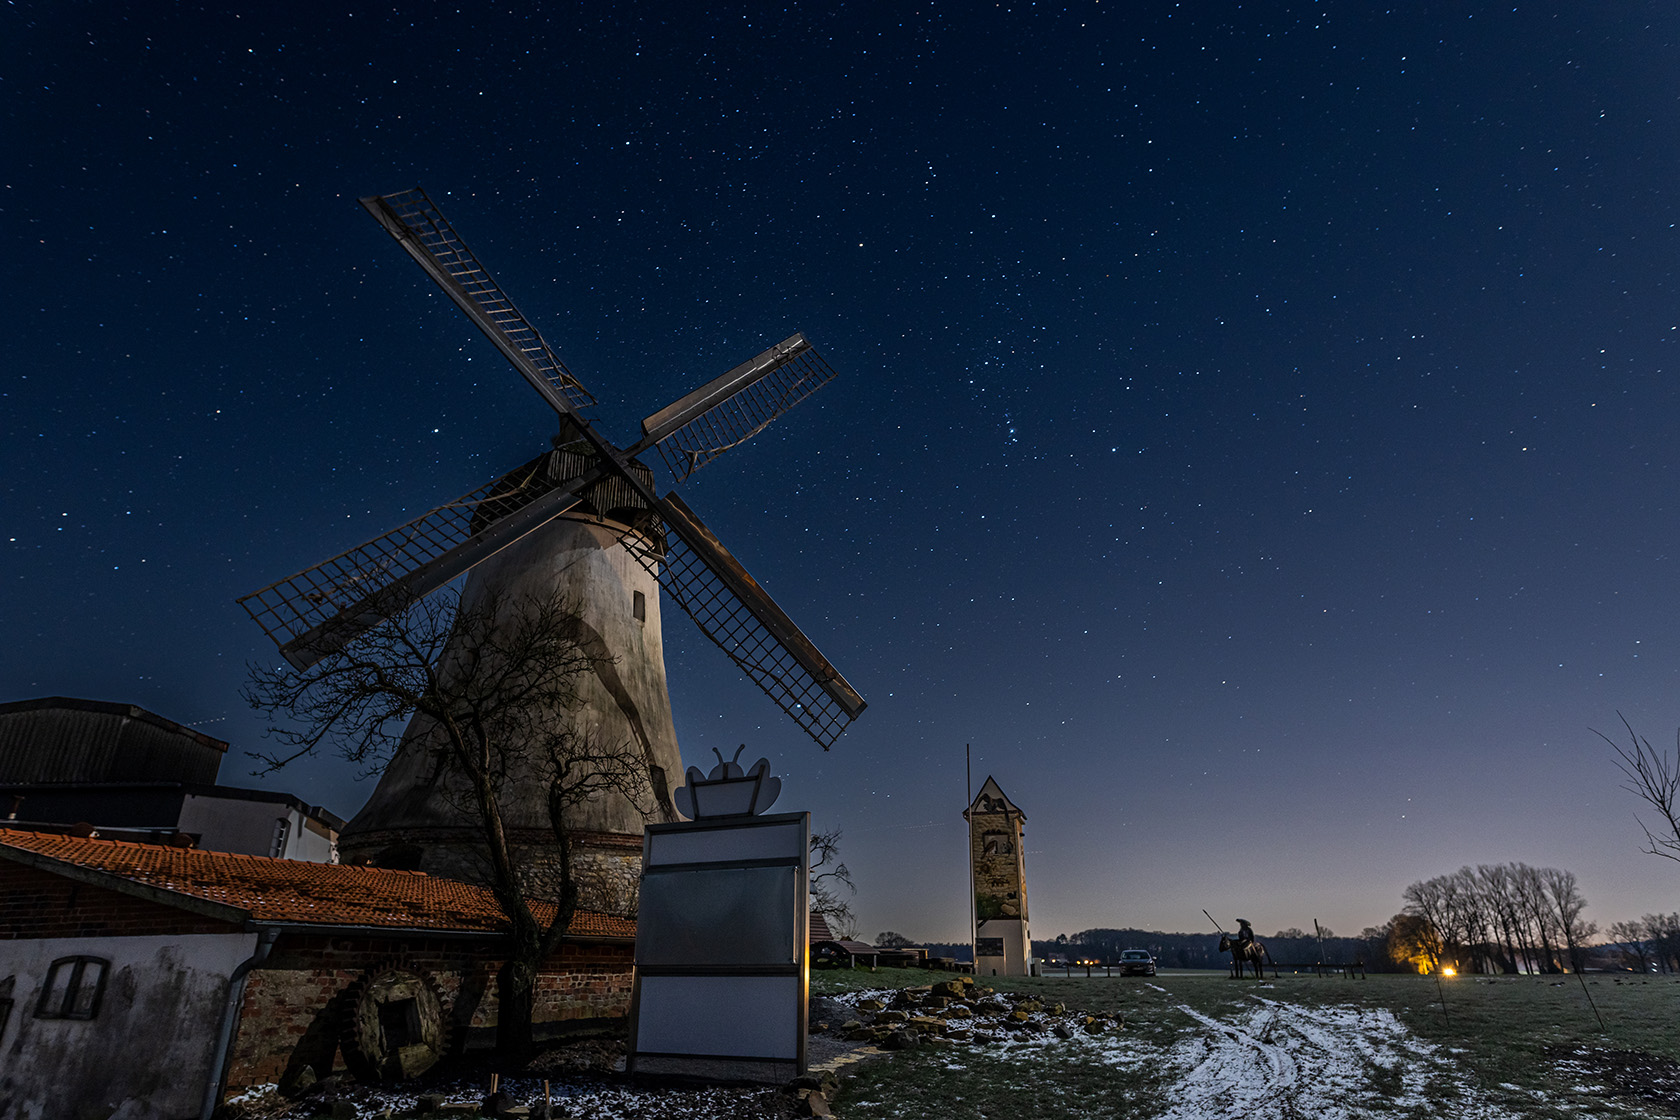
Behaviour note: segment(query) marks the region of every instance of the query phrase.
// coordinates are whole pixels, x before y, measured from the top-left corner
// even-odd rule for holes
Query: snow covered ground
[[[996,1060],[1018,1063],[1044,1084],[1057,1081],[1055,1070],[1099,1065],[1132,1074],[1143,1072],[1153,1075],[1148,1094],[1158,1106],[1135,1113],[1170,1120],[1350,1120],[1389,1117],[1428,1117],[1443,1120],[1523,1120],[1533,1111],[1510,1106],[1513,1096],[1541,1105],[1542,1096],[1509,1084],[1501,1101],[1487,1099],[1451,1052],[1415,1036],[1386,1008],[1299,1005],[1259,994],[1252,1005],[1229,1017],[1215,1018],[1175,1000],[1170,1007],[1190,1020],[1168,1046],[1142,1032],[1125,1031],[1060,1039],[1037,1033],[1003,1036],[987,1045],[940,1050],[942,1069],[952,1075]]]
[[[1520,1120],[1520,1115],[1482,1099],[1467,1085],[1463,1070],[1436,1046],[1412,1036],[1389,1010],[1331,1006],[1309,1007],[1262,999],[1253,1009],[1231,1020],[1220,1022],[1180,1004],[1178,1009],[1201,1024],[1171,1048],[1167,1057],[1176,1079],[1166,1094],[1172,1103],[1163,1120],[1201,1120],[1212,1117],[1256,1118],[1310,1116],[1318,1120],[1339,1120],[1388,1115],[1420,1115],[1467,1120]]]

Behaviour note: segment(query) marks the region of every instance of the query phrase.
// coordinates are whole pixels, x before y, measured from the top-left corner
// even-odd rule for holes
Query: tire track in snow
[[[1179,1101],[1165,1116],[1169,1118],[1203,1117],[1211,1105],[1231,1115],[1251,1115],[1273,1101],[1282,1106],[1284,1115],[1293,1115],[1295,1110],[1288,1100],[1299,1079],[1299,1070],[1293,1058],[1281,1047],[1261,1040],[1248,1030],[1207,1016],[1181,1003],[1175,1008],[1203,1025],[1213,1034],[1234,1042],[1263,1059],[1270,1076],[1252,1077],[1259,1067],[1250,1061],[1233,1060],[1232,1048],[1209,1039],[1209,1051],[1174,1089]],[[1276,1025],[1278,1016],[1272,1014],[1265,1025],[1268,1031]]]
[[[1204,1029],[1168,1049],[1166,1070],[1178,1076],[1166,1091],[1170,1104],[1164,1120],[1209,1120],[1214,1117],[1278,1120],[1307,1116],[1320,1120],[1426,1114],[1459,1120],[1516,1120],[1516,1115],[1486,1101],[1457,1069],[1450,1069],[1434,1046],[1413,1036],[1389,1011],[1343,1006],[1309,1007],[1257,997],[1260,1005],[1222,1021],[1176,1001],[1171,1005]],[[1451,1072],[1458,1088],[1449,1104],[1427,1090],[1442,1072]],[[1170,998],[1171,993],[1156,985],[1148,986]]]

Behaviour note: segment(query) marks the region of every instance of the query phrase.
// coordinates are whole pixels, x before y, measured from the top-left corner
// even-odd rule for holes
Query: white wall
[[[171,1120],[198,1116],[230,975],[255,950],[256,933],[219,935],[70,938],[43,940],[0,940],[0,980],[14,978],[13,1009],[0,1040],[0,1120],[106,1120],[120,1109],[125,1120]],[[71,956],[101,957],[110,961],[101,1005],[92,1020],[38,1019],[34,1014],[53,960]]]
[[[976,962],[975,975],[1025,976],[1031,973],[1032,964],[1030,940],[1026,923],[1018,919],[994,919],[980,922],[976,935],[981,938],[1002,938],[1004,951],[1004,956],[979,956]]]
[[[284,856],[290,859],[327,863],[338,863],[336,842],[331,836],[308,828],[306,815],[293,809],[292,823]]]
[[[184,800],[178,827],[183,831],[199,835],[201,849],[262,856],[272,856],[277,820],[287,821],[286,842],[280,855],[286,858],[318,862],[334,862],[334,848],[330,840],[307,829],[304,823],[304,814],[286,803],[188,794]]]

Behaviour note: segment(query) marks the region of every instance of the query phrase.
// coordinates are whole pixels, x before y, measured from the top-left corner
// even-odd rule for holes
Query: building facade
[[[208,850],[330,863],[338,861],[337,842],[345,821],[323,807],[309,805],[286,793],[215,784],[228,744],[133,705],[64,697],[47,697],[0,704],[0,828],[52,831],[91,830],[109,839],[180,843]]]
[[[167,846],[0,829],[0,1093],[0,1119],[118,1114],[204,1116],[229,1092],[286,1082],[308,1068],[318,1078],[343,1069],[374,1080],[397,1080],[423,1072],[444,1055],[493,1045],[497,1020],[497,975],[503,964],[503,918],[485,889],[419,873],[204,852]],[[539,1039],[581,1019],[619,1018],[628,1013],[633,967],[635,923],[580,910],[559,950],[539,969],[534,1024]]]

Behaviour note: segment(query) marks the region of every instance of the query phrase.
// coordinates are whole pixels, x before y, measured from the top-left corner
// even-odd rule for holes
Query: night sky
[[[680,491],[871,704],[825,756],[667,602],[667,668],[686,763],[745,742],[785,777],[781,808],[842,829],[863,933],[965,940],[964,745],[1025,811],[1032,926],[1039,937],[1104,925],[1195,931],[1215,916],[1353,933],[1398,911],[1404,885],[1472,863],[1514,860],[1573,869],[1601,925],[1680,904],[1680,876],[1649,855],[1599,730],[1620,732],[1618,711],[1660,746],[1679,723],[1676,573],[1680,17],[1671,6],[1296,3],[742,7],[165,5],[15,2],[0,9],[4,268],[0,372],[0,700],[59,694],[137,704],[233,742],[223,781],[279,787],[350,817],[371,787],[330,757],[261,782],[247,776],[262,728],[237,695],[250,664],[276,655],[235,598],[367,539],[546,449],[555,416],[354,200],[423,185],[590,390],[605,434],[629,443],[641,417],[800,329],[840,379]]]

